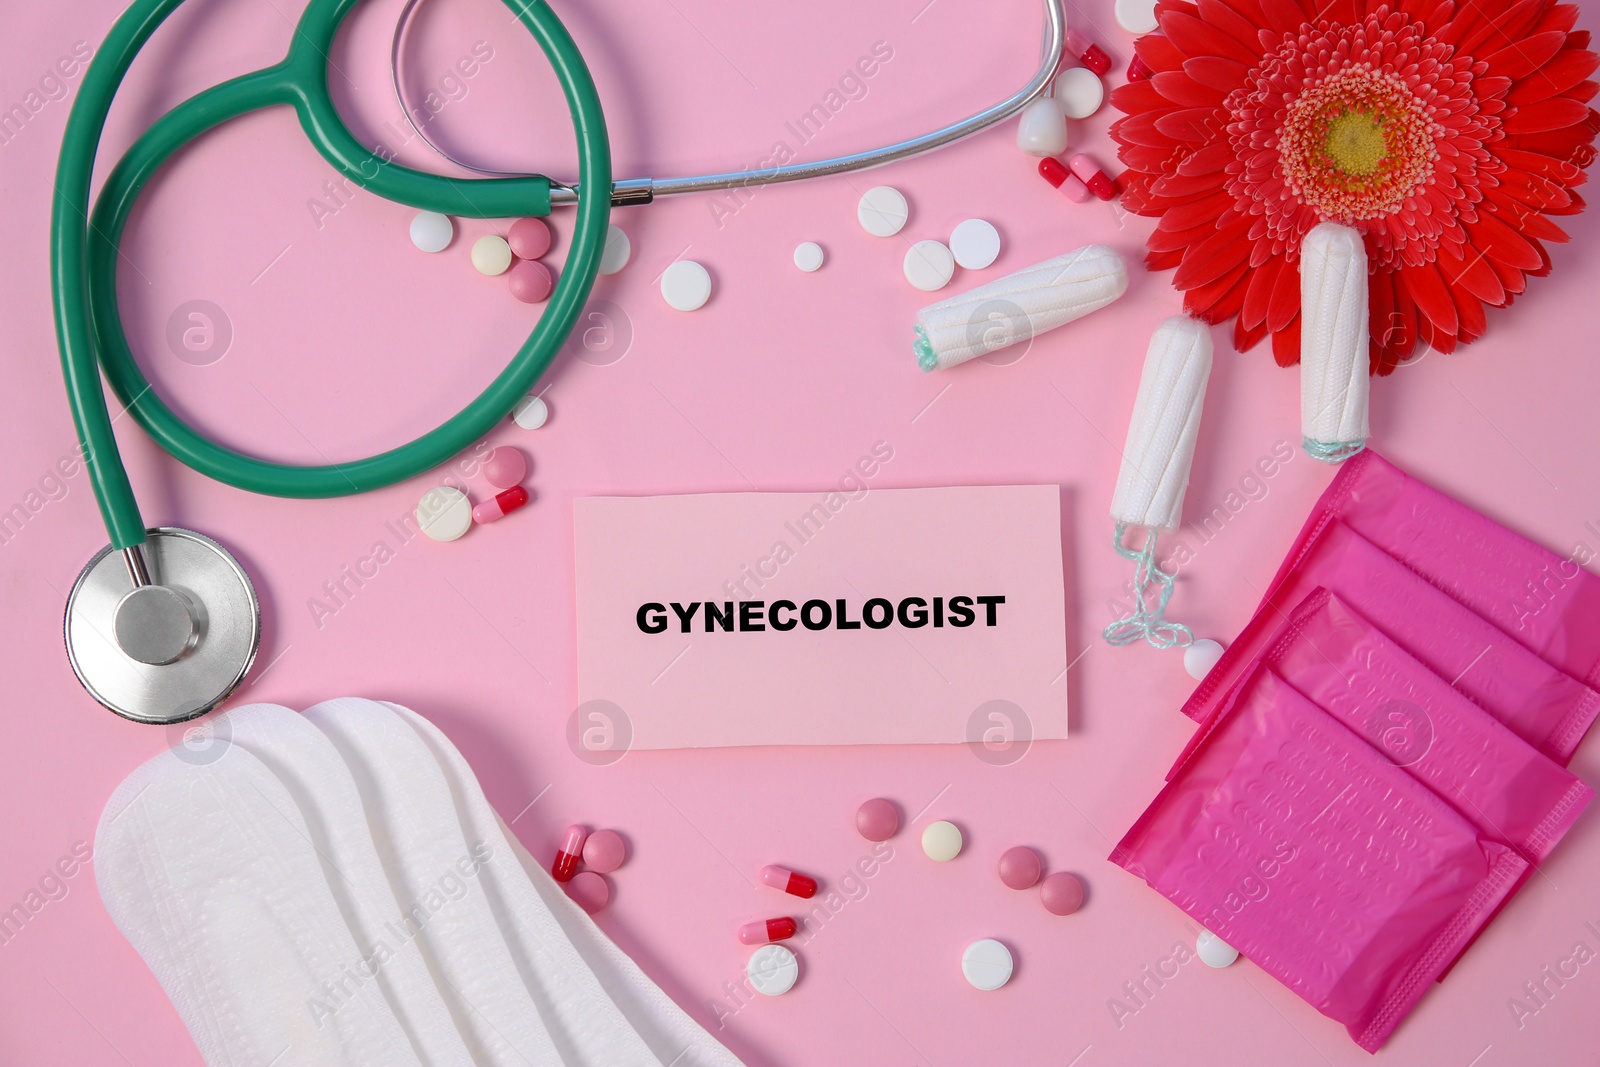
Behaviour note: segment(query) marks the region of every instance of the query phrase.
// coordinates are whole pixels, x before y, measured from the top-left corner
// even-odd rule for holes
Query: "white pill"
[[[823,249],[816,242],[802,242],[794,249],[793,258],[795,265],[799,270],[809,273],[817,271],[823,265],[825,257]]]
[[[1207,966],[1219,969],[1227,967],[1237,960],[1239,953],[1216,935],[1208,930],[1202,929],[1196,940],[1196,953]]]
[[[955,261],[950,249],[941,242],[932,239],[916,242],[907,252],[903,261],[903,272],[908,282],[917,289],[924,291],[933,291],[943,288],[953,277]]]
[[[420,250],[429,253],[436,253],[446,249],[453,239],[454,229],[452,220],[447,216],[438,212],[423,211],[415,215],[411,221],[409,230],[411,242]]]
[[[799,975],[798,959],[793,951],[779,944],[768,944],[756,950],[751,956],[747,965],[747,973],[753,987],[759,992],[768,996],[777,996],[788,992],[795,984]]]
[[[1023,111],[1018,121],[1017,134],[1017,145],[1020,150],[1031,156],[1040,157],[1059,155],[1067,148],[1069,141],[1065,118],[1053,100],[1042,98],[1031,102]]]
[[[965,269],[980,270],[992,265],[999,255],[1001,246],[1000,235],[993,225],[982,219],[973,218],[963,221],[954,228],[950,240],[949,247],[956,263]]]
[[[663,274],[661,280],[661,292],[668,305],[679,311],[694,311],[703,306],[711,295],[712,283],[709,273],[700,263],[690,260],[679,260],[670,265]]]
[[[491,234],[479,238],[474,244],[471,251],[472,264],[479,272],[487,276],[497,276],[504,273],[511,265],[513,257],[509,244],[503,236]]]
[[[530,394],[517,403],[512,413],[513,421],[520,427],[527,430],[534,430],[543,426],[548,419],[549,409],[545,401],[538,395]]]
[[[970,944],[963,953],[961,963],[963,975],[972,986],[980,990],[991,991],[1004,986],[1012,976],[1014,965],[1013,957],[1005,945],[995,939],[981,939]]]
[[[438,486],[424,494],[416,510],[418,524],[423,533],[433,540],[444,542],[452,541],[462,536],[472,526],[472,510],[470,502],[466,494],[450,486]]]
[[[869,189],[858,201],[857,215],[860,225],[870,234],[880,237],[888,237],[897,234],[905,225],[909,216],[908,204],[903,194],[893,187],[880,186]]]
[[[1114,17],[1119,26],[1130,34],[1139,35],[1155,31],[1159,27],[1156,15],[1156,0],[1116,0],[1114,8]]]
[[[1091,116],[1101,108],[1105,94],[1104,84],[1099,75],[1085,67],[1070,67],[1058,74],[1053,85],[1052,95],[1058,107],[1066,118],[1081,119]]]
[[[631,258],[631,241],[625,232],[615,224],[609,224],[598,271],[602,275],[614,275],[624,268]]]
[[[1185,649],[1183,655],[1184,669],[1196,680],[1203,679],[1220,659],[1224,651],[1223,646],[1216,641],[1208,638],[1201,638],[1196,640]]]
[[[931,823],[924,829],[921,842],[923,850],[930,859],[940,862],[944,862],[954,859],[961,851],[963,844],[962,832],[953,823],[941,820]]]

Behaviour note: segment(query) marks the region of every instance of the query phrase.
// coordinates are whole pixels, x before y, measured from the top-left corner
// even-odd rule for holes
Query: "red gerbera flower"
[[[1568,238],[1547,216],[1577,214],[1600,117],[1588,104],[1600,85],[1587,79],[1600,65],[1585,31],[1573,32],[1577,7],[1542,0],[1160,0],[1158,31],[1139,38],[1135,51],[1153,75],[1115,89],[1112,100],[1126,115],[1111,126],[1125,164],[1123,203],[1129,210],[1161,219],[1147,246],[1151,269],[1173,268],[1188,312],[1216,324],[1236,315],[1235,346],[1243,352],[1271,333],[1275,359],[1285,367],[1299,360],[1300,302],[1299,239],[1319,221],[1344,222],[1363,234],[1368,254],[1372,370],[1384,374],[1410,356],[1418,340],[1444,353],[1483,335],[1486,306],[1503,307],[1551,267],[1543,242]]]

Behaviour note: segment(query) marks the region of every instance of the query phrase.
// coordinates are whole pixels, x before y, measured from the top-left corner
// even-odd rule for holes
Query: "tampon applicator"
[[[1301,334],[1301,402],[1304,451],[1318,460],[1335,464],[1360,452],[1368,435],[1369,383],[1368,263],[1362,235],[1351,227],[1326,221],[1309,230],[1301,242],[1300,271],[1303,322]]]

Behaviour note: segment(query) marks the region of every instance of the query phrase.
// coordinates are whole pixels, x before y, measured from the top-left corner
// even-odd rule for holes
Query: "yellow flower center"
[[[1369,111],[1350,111],[1333,118],[1329,124],[1326,145],[1327,156],[1336,167],[1347,174],[1368,175],[1375,173],[1388,155],[1388,146],[1384,133],[1383,116]]]

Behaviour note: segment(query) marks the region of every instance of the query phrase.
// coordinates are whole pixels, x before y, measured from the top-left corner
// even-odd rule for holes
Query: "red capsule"
[[[1085,184],[1080,180],[1062,163],[1054,157],[1046,157],[1040,160],[1038,170],[1041,176],[1070,200],[1076,203],[1083,203],[1092,199],[1093,195]]]
[[[1110,178],[1101,171],[1098,165],[1091,157],[1081,153],[1073,156],[1069,161],[1071,171],[1099,200],[1110,201],[1116,197],[1116,188]]]
[[[1065,37],[1066,50],[1070,54],[1076,56],[1083,65],[1101,76],[1107,75],[1112,65],[1109,55],[1090,39],[1076,31],[1068,30]]]
[[[579,825],[572,825],[567,829],[563,841],[552,865],[551,872],[554,879],[559,883],[569,882],[576,872],[580,861],[584,844],[588,834],[586,827]]]
[[[747,945],[756,945],[780,941],[794,936],[798,930],[798,925],[794,919],[787,917],[781,917],[763,921],[753,922],[742,926],[737,933],[740,942]]]
[[[789,870],[777,865],[766,865],[760,872],[761,881],[766,885],[801,898],[810,898],[817,892],[818,884],[815,879]]]
[[[1135,52],[1127,68],[1127,81],[1134,82],[1145,80],[1153,76],[1155,71],[1146,64]]]
[[[530,498],[526,489],[521,486],[514,486],[499,493],[494,497],[475,506],[472,511],[473,521],[479,524],[492,523],[527,504]]]

